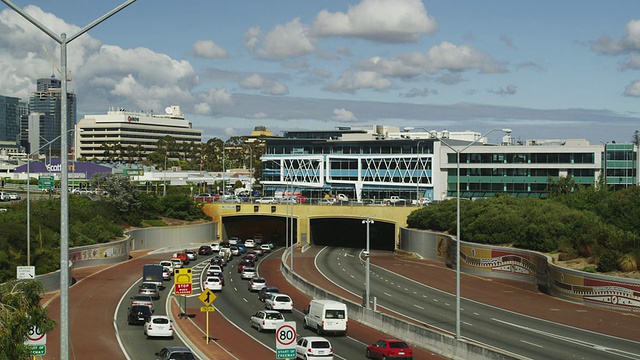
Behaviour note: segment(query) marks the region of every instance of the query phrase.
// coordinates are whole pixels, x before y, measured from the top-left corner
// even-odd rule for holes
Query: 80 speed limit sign
[[[295,321],[289,321],[284,323],[278,327],[275,333],[276,337],[276,349],[295,349],[295,344],[297,336],[296,329],[296,325]]]

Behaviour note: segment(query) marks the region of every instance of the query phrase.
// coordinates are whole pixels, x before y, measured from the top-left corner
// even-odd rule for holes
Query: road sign
[[[36,345],[30,346],[32,345],[27,345],[28,349],[29,347],[30,355],[33,356],[39,356],[46,355],[46,345]]]
[[[17,266],[17,280],[34,279],[35,277],[35,266]]]
[[[204,306],[206,307],[201,307],[200,310],[202,312],[213,312],[215,311],[215,307],[209,306]]]
[[[192,284],[180,284],[176,283],[174,286],[174,294],[177,295],[191,295],[192,293]]]
[[[41,332],[39,328],[33,325],[31,325],[28,330],[27,336],[27,340],[25,340],[24,344],[27,345],[45,345],[46,343],[46,333]]]
[[[208,307],[210,306],[212,302],[216,299],[216,296],[213,291],[209,289],[206,289],[200,294],[199,298],[204,305]]]
[[[276,344],[277,352],[276,350],[277,359],[287,359],[296,358],[296,344],[295,342],[297,337],[296,330],[296,323],[293,321],[287,321],[280,325],[277,329],[275,333],[276,340]]]
[[[174,270],[174,283],[177,284],[191,284],[192,282],[192,269],[190,268],[178,268]]]
[[[53,189],[55,181],[53,176],[39,176],[38,181],[38,185],[39,189]]]
[[[123,175],[126,176],[143,176],[144,174],[144,169],[140,168],[136,169],[124,169],[123,171]]]

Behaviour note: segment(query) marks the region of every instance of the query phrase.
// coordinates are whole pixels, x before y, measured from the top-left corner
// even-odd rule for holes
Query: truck
[[[406,200],[397,196],[390,196],[389,198],[383,199],[383,204],[396,206],[397,205],[403,206],[406,205]]]
[[[144,264],[143,267],[143,275],[142,279],[143,283],[146,282],[156,283],[159,289],[164,289],[163,278],[163,266],[159,264]]]
[[[318,335],[322,335],[326,333],[332,333],[345,336],[347,332],[348,323],[347,308],[345,304],[334,300],[320,300],[312,299],[305,310],[304,323],[303,325],[305,329],[312,329],[316,331]]]

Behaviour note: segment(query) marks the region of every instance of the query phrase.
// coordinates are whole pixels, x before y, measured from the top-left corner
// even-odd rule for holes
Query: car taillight
[[[171,324],[169,326],[169,330],[173,331],[173,328]]]
[[[312,348],[308,348],[307,351],[307,353],[311,354],[313,351],[313,349]]]

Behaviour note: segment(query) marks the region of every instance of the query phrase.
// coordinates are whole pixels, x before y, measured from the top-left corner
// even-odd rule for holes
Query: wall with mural
[[[460,268],[462,272],[491,277],[504,278],[531,282],[537,285],[539,290],[548,294],[577,302],[615,309],[640,312],[640,280],[629,279],[589,273],[561,267],[553,263],[553,258],[536,252],[502,247],[470,243],[462,241],[460,252]],[[401,227],[398,249],[417,254],[426,259],[440,261],[453,269],[456,264],[456,242],[454,237],[444,234]]]

